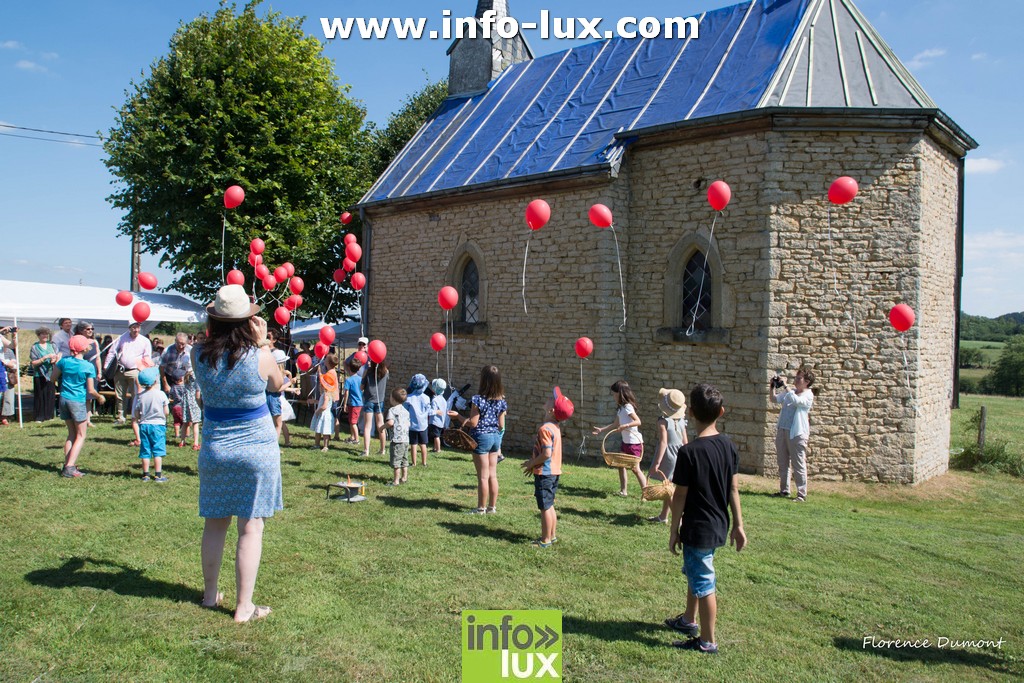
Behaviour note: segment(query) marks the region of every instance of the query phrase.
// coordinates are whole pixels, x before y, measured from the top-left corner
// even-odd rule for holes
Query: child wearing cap
[[[342,408],[338,415],[342,415],[347,407],[347,420],[351,437],[346,439],[345,443],[356,444],[360,442],[358,428],[363,406],[363,400],[361,386],[361,378],[358,373],[362,366],[357,360],[353,358],[345,363],[345,369],[346,377],[343,385]],[[368,456],[368,452],[364,452],[363,456]]]
[[[430,402],[430,412],[428,428],[428,438],[433,444],[435,453],[439,453],[441,449],[441,437],[448,419],[448,405],[444,393],[448,387],[445,379],[437,378],[430,383],[433,396]]]
[[[142,392],[136,397],[133,407],[133,419],[139,426],[140,453],[139,457],[143,463],[143,474],[142,481],[150,481],[150,460],[155,458],[155,471],[153,481],[161,483],[168,481],[162,472],[162,460],[166,455],[166,419],[169,412],[169,403],[167,395],[158,387],[159,375],[158,367],[149,367],[139,372],[138,381]]]
[[[406,389],[396,388],[391,393],[391,406],[387,413],[385,423],[386,427],[391,430],[391,440],[389,445],[391,466],[394,470],[394,479],[386,486],[395,486],[407,482],[409,461],[408,456],[410,415],[404,404],[407,397]]]
[[[65,421],[68,431],[64,446],[65,461],[61,476],[69,478],[82,477],[83,473],[76,467],[76,462],[85,442],[89,420],[86,403],[90,395],[102,404],[106,399],[95,390],[96,373],[95,364],[85,360],[83,356],[90,346],[88,338],[82,335],[74,335],[69,340],[68,344],[71,355],[60,359],[55,366],[52,377],[53,382],[60,380],[61,386],[59,415]],[[0,367],[0,375],[4,372]]]
[[[663,388],[659,390],[660,399],[658,405],[662,415],[657,422],[657,426],[659,439],[654,460],[648,474],[648,478],[671,482],[674,472],[679,448],[688,443],[685,418],[686,406],[684,394],[680,390]],[[660,515],[648,518],[649,522],[668,523],[670,500],[665,500]]]
[[[424,393],[428,385],[425,375],[417,373],[412,379],[407,390],[407,397],[404,404],[410,415],[410,431],[409,440],[411,447],[411,465],[415,467],[417,450],[422,447],[422,465],[427,466],[428,423],[431,403],[429,398]]]
[[[320,375],[319,382],[321,395],[312,419],[311,428],[315,435],[315,447],[324,452],[328,451],[331,437],[334,432],[334,415],[332,409],[334,402],[338,400],[339,394],[338,376],[335,369],[338,363],[337,358],[334,354],[329,354],[323,360],[325,371]]]
[[[559,424],[572,416],[574,409],[572,402],[556,387],[544,407],[545,411],[544,422],[538,430],[531,458],[522,465],[525,475],[533,474],[536,502],[541,514],[541,537],[532,542],[536,548],[549,548],[557,539],[556,531],[557,518],[554,506],[554,501],[561,473],[562,443]]]

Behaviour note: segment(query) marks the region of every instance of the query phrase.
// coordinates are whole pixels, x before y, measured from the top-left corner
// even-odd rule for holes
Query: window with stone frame
[[[476,263],[472,258],[468,258],[463,265],[460,280],[460,301],[461,305],[459,321],[465,323],[480,323],[481,312],[480,299],[480,274]]]
[[[704,253],[697,249],[687,262],[683,271],[681,281],[682,327],[688,329],[692,326],[694,332],[703,332],[712,328],[713,285],[711,268]]]

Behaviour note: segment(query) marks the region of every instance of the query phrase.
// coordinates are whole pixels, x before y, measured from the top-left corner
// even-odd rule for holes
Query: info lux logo
[[[562,675],[562,616],[559,610],[467,610],[462,612],[462,683],[489,683],[516,680],[560,680]]]

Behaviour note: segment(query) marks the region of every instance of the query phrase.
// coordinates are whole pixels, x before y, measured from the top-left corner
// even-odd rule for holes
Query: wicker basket
[[[642,492],[642,500],[647,501],[667,501],[671,499],[676,487],[670,480],[666,480],[643,487]]]
[[[602,442],[601,449],[604,460],[607,465],[614,468],[625,469],[631,469],[640,463],[641,459],[631,455],[619,452],[610,452],[606,450],[606,443],[607,439],[613,432],[609,431],[604,438]]]
[[[478,443],[469,434],[460,428],[446,428],[442,434],[442,442],[449,447],[458,450],[472,451],[476,449]]]

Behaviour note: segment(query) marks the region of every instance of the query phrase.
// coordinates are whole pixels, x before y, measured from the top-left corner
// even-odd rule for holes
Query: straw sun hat
[[[681,391],[674,389],[661,388],[659,391],[659,400],[658,405],[663,414],[667,418],[673,419],[684,418],[686,410],[685,396]]]
[[[251,302],[250,297],[242,286],[233,284],[221,287],[218,291],[214,302],[205,307],[208,317],[218,320],[233,321],[248,319],[260,312],[261,307]]]

